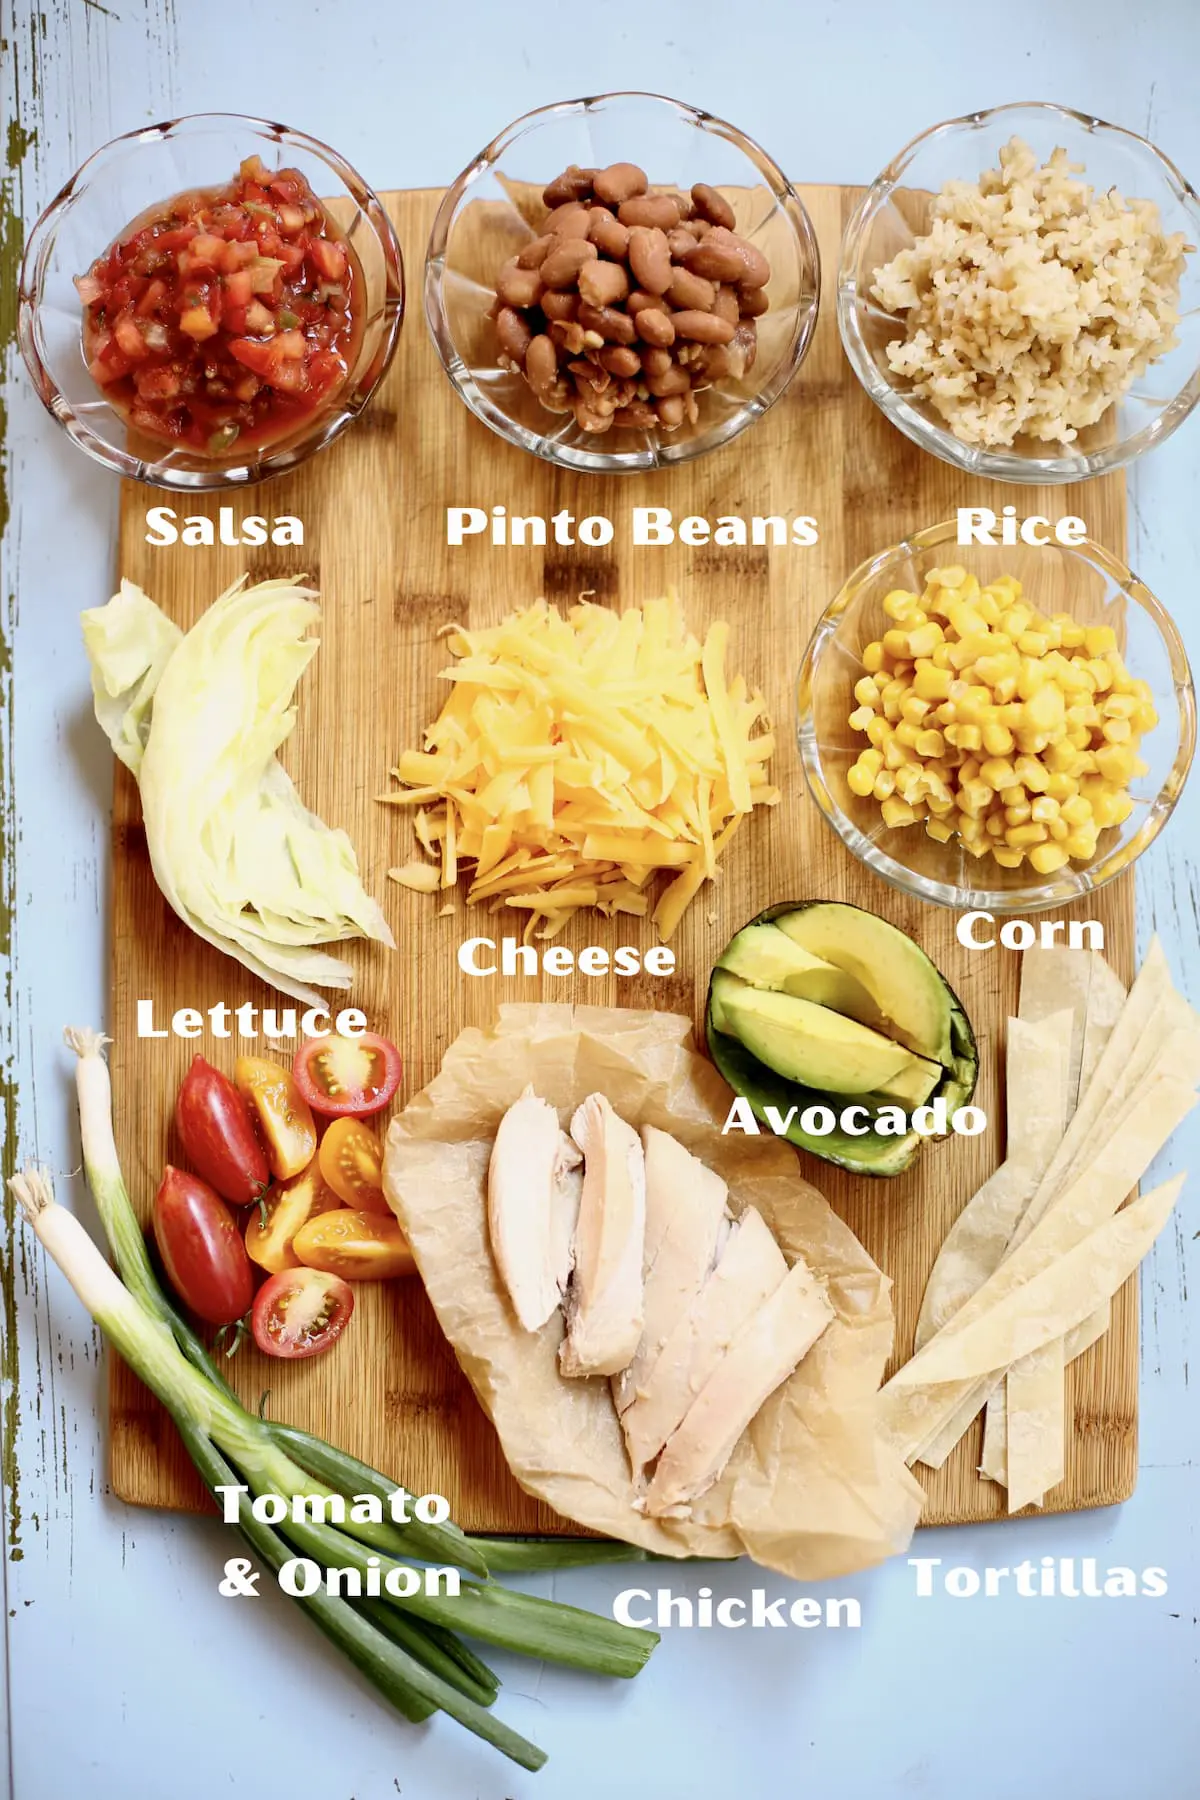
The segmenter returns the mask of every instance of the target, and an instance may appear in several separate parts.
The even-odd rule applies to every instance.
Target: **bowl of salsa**
[[[165,123],[118,138],[93,155],[49,206],[29,237],[20,280],[18,332],[25,361],[44,405],[86,452],[120,474],[156,485],[197,491],[256,481],[289,469],[330,442],[358,415],[382,380],[397,344],[404,308],[403,262],[397,237],[378,197],[343,159],[319,141],[280,125],[234,115],[204,114]]]

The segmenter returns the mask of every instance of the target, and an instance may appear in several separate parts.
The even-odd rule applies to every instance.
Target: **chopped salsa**
[[[255,155],[242,163],[236,178],[224,187],[186,192],[145,213],[75,283],[84,306],[83,349],[91,376],[134,429],[202,453],[223,456],[287,437],[338,391],[352,365],[360,321],[362,276],[353,253],[299,170],[268,170]]]

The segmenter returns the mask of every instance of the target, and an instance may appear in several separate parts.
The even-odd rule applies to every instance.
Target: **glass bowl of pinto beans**
[[[1079,901],[1130,867],[1167,825],[1188,775],[1196,743],[1196,701],[1186,650],[1168,610],[1120,560],[1094,541],[959,545],[957,520],[949,520],[883,549],[853,572],[820,619],[805,653],[797,689],[799,746],[810,795],[847,848],[876,874],[908,895],[961,912],[1024,913]]]
[[[90,157],[47,209],[29,237],[19,282],[19,335],[29,373],[47,409],[90,456],[124,476],[176,490],[218,489],[260,480],[295,466],[336,438],[366,405],[385,373],[398,341],[405,304],[400,244],[377,196],[339,155],[316,140],[284,126],[237,115],[202,114],[163,123],[117,138]]]
[[[532,111],[502,131],[449,187],[433,226],[426,265],[425,306],[431,334],[450,380],[470,410],[501,437],[553,463],[581,472],[637,472],[683,462],[730,442],[781,396],[809,350],[819,306],[819,255],[811,222],[794,188],[766,153],[734,127],[692,107],[656,95],[630,92],[574,100]]]

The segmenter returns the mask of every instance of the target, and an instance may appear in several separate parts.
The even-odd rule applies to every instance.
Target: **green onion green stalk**
[[[257,1417],[242,1405],[199,1337],[174,1308],[159,1283],[122,1176],[113,1134],[111,1087],[100,1034],[70,1029],[64,1036],[78,1059],[76,1071],[85,1169],[116,1267],[112,1268],[74,1215],[56,1202],[48,1174],[32,1168],[12,1178],[10,1187],[37,1235],[117,1352],[167,1407],[208,1490],[247,1486],[238,1499],[238,1528],[255,1555],[276,1572],[297,1553],[322,1566],[378,1573],[380,1598],[343,1598],[319,1589],[296,1602],[402,1716],[417,1722],[441,1710],[525,1768],[539,1769],[545,1754],[490,1712],[500,1684],[487,1664],[459,1640],[458,1632],[505,1649],[598,1673],[631,1677],[641,1670],[658,1636],[573,1607],[505,1588],[491,1578],[494,1573],[643,1557],[642,1551],[600,1540],[471,1539],[451,1523],[352,1522],[322,1523],[299,1503],[370,1494],[387,1503],[397,1485],[367,1465],[305,1432]],[[413,1595],[393,1595],[381,1586],[389,1572],[412,1569],[412,1560],[460,1568],[466,1573],[457,1596],[428,1591],[424,1580]],[[254,1518],[250,1497],[280,1496],[286,1509],[278,1526]]]

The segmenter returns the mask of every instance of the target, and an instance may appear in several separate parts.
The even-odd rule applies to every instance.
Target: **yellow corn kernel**
[[[950,652],[952,647],[944,641],[935,647],[930,660],[936,668],[949,671],[952,667]]]
[[[939,586],[943,588],[958,588],[968,579],[966,570],[960,565],[950,565],[943,569],[936,568],[929,571],[926,577],[927,583],[932,586]]]
[[[893,735],[893,741],[907,749],[914,749],[916,740],[920,733],[920,725],[903,718],[895,728]]]
[[[1085,641],[1085,628],[1071,620],[1070,615],[1056,615],[1056,620],[1061,626],[1061,641],[1064,649],[1083,648]]]
[[[1010,846],[1025,848],[1046,842],[1048,838],[1047,826],[1030,822],[1009,828],[1005,836]]]
[[[1034,755],[1022,755],[1015,758],[1014,769],[1017,780],[1021,782],[1026,789],[1033,793],[1042,793],[1048,790],[1049,774]]]
[[[964,846],[981,841],[986,844],[986,836],[982,819],[976,818],[968,814],[960,814],[957,825],[958,835]]]
[[[1070,836],[1070,826],[1060,817],[1047,822],[1051,840],[1062,842]]]
[[[1013,806],[1023,804],[1028,798],[1024,786],[1018,782],[1011,786],[1000,790],[1000,801],[1003,806]]]
[[[1019,676],[1020,668],[1019,660],[1012,651],[997,650],[993,653],[986,654],[978,658],[975,664],[975,672],[979,682],[986,685],[993,693],[997,685],[1012,677]]]
[[[882,802],[881,811],[884,821],[890,828],[898,828],[915,823],[916,815],[912,807],[903,799],[896,797],[889,797]]]
[[[910,689],[901,700],[901,715],[904,720],[916,724],[921,723],[930,709],[930,703]]]
[[[927,661],[920,661],[917,666],[913,684],[913,692],[920,699],[930,703],[948,701],[953,678],[949,670],[941,668]]]
[[[1014,673],[1006,676],[995,684],[993,691],[993,698],[996,704],[1002,707],[1013,701],[1017,694],[1019,676]]]
[[[919,733],[914,746],[917,752],[921,757],[934,759],[943,756],[945,749],[945,741],[942,733],[934,729],[926,729]]]
[[[1018,848],[998,845],[993,848],[992,855],[998,865],[1007,869],[1017,869],[1021,867],[1025,857],[1025,852]]]
[[[854,697],[859,706],[876,707],[879,699],[879,689],[873,677],[864,675],[855,685],[853,691]]]
[[[982,748],[982,731],[978,724],[957,723],[946,728],[945,734],[946,740],[960,750],[974,751]]]
[[[873,747],[860,751],[857,760],[859,766],[870,770],[873,774],[877,773],[882,765],[883,759],[881,751]]]
[[[849,715],[848,724],[854,731],[866,731],[869,725],[877,716],[871,706],[863,705],[858,708]]]
[[[978,779],[980,772],[980,763],[973,757],[968,757],[963,760],[959,767],[958,774],[960,784]]]
[[[1102,736],[1109,744],[1128,744],[1132,737],[1132,729],[1128,719],[1112,718],[1107,721],[1102,728]]]
[[[1017,640],[1017,648],[1022,655],[1027,657],[1042,658],[1050,648],[1049,636],[1043,631],[1026,630],[1020,634]]]
[[[947,792],[943,794],[931,793],[927,798],[927,804],[929,812],[937,817],[941,818],[953,813],[955,809],[955,802],[952,796]]]
[[[1136,713],[1138,704],[1137,699],[1132,693],[1111,693],[1104,702],[1100,710],[1106,719],[1122,719],[1132,721]]]
[[[958,803],[960,810],[975,816],[982,815],[990,806],[994,791],[986,780],[979,779],[964,782],[960,785]]]
[[[864,798],[871,796],[873,790],[875,778],[874,772],[864,767],[859,763],[854,763],[847,773],[847,784],[854,795]]]
[[[944,639],[942,627],[935,621],[927,620],[908,631],[908,655],[913,658],[929,657]]]
[[[1096,854],[1096,829],[1086,830],[1080,826],[1063,841],[1063,846],[1072,860],[1088,861]]]
[[[1059,817],[1060,809],[1059,801],[1048,795],[1038,797],[1032,802],[1031,811],[1032,821],[1040,823],[1049,823]]]
[[[869,673],[874,674],[882,670],[884,665],[884,656],[882,644],[878,642],[869,643],[863,650],[861,658],[864,669]]]
[[[970,840],[963,840],[962,847],[965,852],[974,857],[979,858],[988,854],[992,847],[985,834],[980,839]]]
[[[882,801],[888,798],[893,794],[895,785],[895,778],[890,769],[884,768],[879,771],[875,778],[872,789],[873,796],[878,800]]]
[[[980,772],[981,778],[995,791],[1010,787],[1016,782],[1016,776],[1012,763],[1005,758],[995,757],[982,762]]]
[[[1097,770],[1104,779],[1116,786],[1123,787],[1132,779],[1134,758],[1132,750],[1127,746],[1118,744],[1101,746],[1095,753]]]
[[[1000,622],[1001,608],[998,598],[994,595],[982,591],[973,598],[964,593],[962,598],[971,602],[990,627],[994,627]]]
[[[1044,753],[1044,767],[1052,773],[1075,774],[1080,748],[1071,741],[1063,741],[1049,746]]]
[[[1073,827],[1082,826],[1091,820],[1091,805],[1085,798],[1077,794],[1061,804],[1061,816]]]
[[[941,843],[949,842],[954,837],[954,828],[941,817],[933,816],[926,821],[926,831],[928,836]]]
[[[993,720],[982,726],[983,747],[993,757],[1007,756],[1014,746],[1013,734],[1006,726],[997,720]]]
[[[985,830],[988,835],[994,838],[1002,836],[1005,830],[1006,822],[1003,812],[993,812],[988,815],[985,821]]]
[[[866,734],[871,744],[879,748],[886,744],[891,735],[891,729],[887,720],[878,714],[874,714],[866,727]]]
[[[885,655],[895,661],[902,660],[909,655],[909,636],[906,630],[898,628],[893,628],[885,632],[882,641],[883,648]]]
[[[1031,658],[1022,658],[1016,689],[1017,693],[1022,700],[1027,701],[1033,698],[1045,684],[1046,674],[1040,664]]]
[[[897,740],[896,734],[894,733],[883,747],[884,762],[886,768],[893,771],[903,766],[909,760],[906,746]]]
[[[1153,704],[1148,701],[1139,701],[1132,722],[1136,731],[1140,735],[1153,730],[1159,722],[1159,716]]]
[[[950,621],[960,640],[969,640],[976,637],[986,637],[988,630],[986,621],[976,606],[960,599],[948,607]]]
[[[1031,731],[1053,733],[1062,729],[1065,721],[1065,705],[1063,693],[1056,685],[1048,684],[1043,686],[1031,697],[1026,700],[1024,725]]]
[[[1004,632],[1015,640],[1028,629],[1032,618],[1031,609],[1023,605],[1015,605],[1008,608],[1002,613],[1000,623]]]
[[[920,597],[911,591],[900,589],[893,589],[882,600],[882,608],[889,617],[900,620],[920,607]]]
[[[1103,656],[1108,652],[1117,650],[1115,630],[1110,626],[1086,627],[1084,634],[1084,642],[1088,657],[1094,659]]]
[[[1032,815],[1032,808],[1029,802],[1023,801],[1007,805],[1004,809],[1003,816],[1007,825],[1016,826],[1030,822]]]
[[[924,787],[923,778],[919,765],[910,763],[896,771],[896,793],[903,799],[912,804],[924,798]]]
[[[1078,792],[1078,783],[1074,777],[1065,773],[1057,772],[1052,774],[1046,786],[1046,794],[1061,805],[1075,796]]]
[[[1069,854],[1064,844],[1052,842],[1035,846],[1029,852],[1029,860],[1032,867],[1040,874],[1046,875],[1063,867],[1069,861]]]
[[[1097,691],[1106,692],[1113,686],[1113,672],[1109,664],[1103,660],[1097,659],[1092,659],[1085,665],[1093,677]]]

